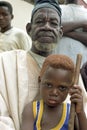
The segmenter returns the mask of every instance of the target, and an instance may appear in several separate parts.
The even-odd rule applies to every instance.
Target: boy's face
[[[0,7],[0,25],[1,29],[7,28],[11,25],[11,21],[13,17],[13,16],[10,12],[8,8],[4,6]]]
[[[57,69],[55,68],[49,67],[44,73],[42,77],[41,76],[40,85],[40,92],[41,96],[46,104],[49,106],[53,106],[52,107],[56,106],[64,101],[66,98],[70,88],[72,85],[73,73],[68,70],[61,69]]]

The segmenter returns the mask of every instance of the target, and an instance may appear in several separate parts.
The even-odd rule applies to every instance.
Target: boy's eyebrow
[[[73,85],[72,81],[71,83],[62,83],[59,85],[63,86],[67,86],[65,87],[72,86]],[[44,82],[44,83],[48,82],[51,83],[51,80],[50,82],[47,78]]]
[[[65,87],[72,86],[72,82],[70,83],[61,83],[62,86],[67,86]]]
[[[43,82],[48,82],[52,82],[47,79]]]

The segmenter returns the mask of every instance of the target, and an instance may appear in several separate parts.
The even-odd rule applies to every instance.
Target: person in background
[[[40,130],[38,129],[45,130],[55,130],[53,129],[60,130],[68,130],[68,126],[70,111],[69,112],[70,106],[70,104],[64,102],[69,92],[71,96],[71,98],[70,99],[72,103],[75,103],[75,113],[76,111],[75,117],[74,130],[86,130],[87,128],[87,121],[85,113],[83,107],[83,100],[82,91],[79,85],[73,85],[75,68],[73,61],[67,56],[63,55],[49,55],[45,60],[41,69],[40,74],[38,78],[38,85],[40,89],[40,94],[41,98],[39,100],[31,102],[25,106],[22,116],[22,121],[20,130]],[[78,118],[78,123],[77,121]]]
[[[61,19],[63,28],[63,36],[59,43],[58,42],[56,50],[55,52],[59,54],[64,54],[70,56],[73,60],[75,64],[76,59],[76,55],[79,53],[81,53],[83,56],[82,60],[82,64],[80,65],[83,65],[87,60],[87,9],[82,5],[78,5],[78,0],[66,0],[65,2],[65,6],[64,4],[60,6],[62,11],[62,15]]]
[[[13,8],[11,4],[9,2],[5,1],[0,1],[0,52],[7,51],[15,49],[21,49],[26,50],[28,51],[31,47],[31,41],[29,37],[26,32],[25,32],[21,29],[14,27],[11,25],[11,22],[14,17],[13,12]]]
[[[87,62],[85,62],[81,68],[80,72],[83,80],[84,86],[86,90],[87,93]]]

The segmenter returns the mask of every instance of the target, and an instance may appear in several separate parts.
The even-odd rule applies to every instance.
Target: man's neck
[[[2,28],[1,27],[0,32],[3,33],[7,31],[13,27],[10,26],[6,26],[8,27]]]
[[[73,0],[69,1],[71,0],[66,0],[66,3],[64,4],[76,4],[77,5],[78,4],[77,0]]]
[[[45,57],[46,57],[51,54],[52,54],[52,50],[51,52],[45,52],[36,50],[32,48],[31,49],[32,52],[42,56]]]

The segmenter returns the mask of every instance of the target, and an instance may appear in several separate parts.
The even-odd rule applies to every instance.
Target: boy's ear
[[[41,77],[39,75],[38,79],[38,83],[42,82],[41,81]]]
[[[40,87],[41,77],[39,75],[38,79],[38,83],[40,89]]]
[[[31,27],[31,23],[27,23],[26,28],[27,33],[30,35]]]

